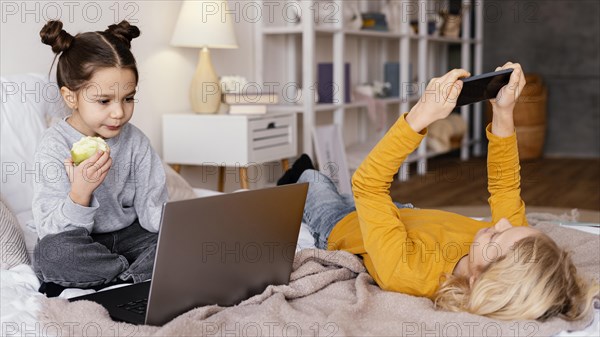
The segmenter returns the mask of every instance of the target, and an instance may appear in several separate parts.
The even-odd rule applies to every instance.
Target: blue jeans
[[[37,243],[34,252],[33,268],[38,278],[44,282],[51,282],[66,287],[87,288],[110,283],[118,279],[128,282],[138,283],[151,278],[157,242],[158,234],[149,232],[142,228],[138,221],[127,227],[114,232],[89,234],[86,229],[80,228],[46,236]]]
[[[350,213],[356,210],[353,197],[347,194],[340,194],[335,185],[329,178],[320,172],[315,170],[305,170],[299,178],[298,183],[309,182],[309,187],[303,215],[303,222],[307,224],[315,240],[315,247],[322,249],[327,249],[327,239],[332,230],[339,221]],[[394,202],[398,208],[414,208],[412,204],[403,204]]]

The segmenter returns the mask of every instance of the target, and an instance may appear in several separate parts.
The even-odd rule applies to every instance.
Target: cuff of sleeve
[[[513,143],[516,142],[516,132],[517,131],[513,130],[513,134],[507,137],[500,137],[496,135],[491,132],[492,126],[491,122],[486,128],[486,133],[487,139],[491,142],[505,144]]]
[[[429,129],[425,128],[421,132],[417,132],[410,126],[406,120],[406,117],[408,113],[404,113],[398,120],[395,124],[395,127],[400,129],[403,135],[409,139],[416,142],[421,142],[423,138],[427,135]]]
[[[63,213],[65,217],[73,221],[74,224],[81,224],[85,225],[93,223],[93,219],[96,211],[99,207],[99,203],[93,195],[89,207],[85,207],[75,203],[68,195],[63,207]]]

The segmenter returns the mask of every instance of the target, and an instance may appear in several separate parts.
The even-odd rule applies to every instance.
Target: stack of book
[[[267,105],[278,103],[278,97],[275,93],[261,92],[257,92],[253,93],[224,93],[222,96],[222,101],[228,108],[228,114],[265,114],[267,111]]]

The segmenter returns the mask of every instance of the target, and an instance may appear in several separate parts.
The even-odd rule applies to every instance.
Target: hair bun
[[[131,25],[128,21],[124,20],[118,24],[114,24],[109,26],[105,32],[114,36],[126,42],[129,49],[131,46],[131,40],[140,36],[140,31],[137,26]]]
[[[66,51],[71,45],[74,39],[73,36],[62,29],[63,23],[59,21],[52,20],[47,22],[40,32],[41,42],[51,46],[54,53],[58,54],[58,53]]]

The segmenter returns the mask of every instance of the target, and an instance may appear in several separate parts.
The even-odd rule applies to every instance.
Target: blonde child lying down
[[[312,169],[311,159],[303,155],[284,175],[278,183],[310,182],[303,221],[308,224],[319,248],[347,251],[362,257],[367,270],[382,289],[431,298],[438,308],[455,311],[463,311],[499,319],[532,319],[543,320],[556,316],[569,320],[577,320],[590,312],[592,299],[598,292],[598,285],[591,286],[580,278],[569,255],[550,238],[535,228],[529,227],[525,215],[525,205],[520,196],[520,168],[512,110],[526,82],[520,65],[509,62],[500,69],[514,68],[510,81],[493,101],[493,120],[486,130],[488,141],[488,185],[492,215],[492,222],[482,222],[457,214],[437,210],[415,209],[409,204],[397,204],[392,201],[389,190],[394,176],[407,156],[415,150],[427,133],[426,128],[433,122],[447,117],[454,108],[462,86],[460,78],[470,76],[466,70],[457,69],[430,81],[423,96],[410,112],[401,116],[361,165],[352,178],[354,200],[338,193],[336,187],[326,176]]]

